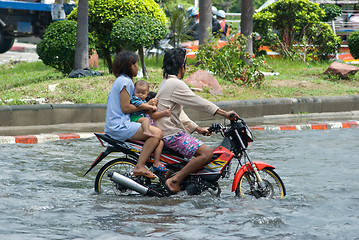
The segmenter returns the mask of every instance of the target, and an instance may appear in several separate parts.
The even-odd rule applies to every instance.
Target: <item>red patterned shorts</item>
[[[164,138],[163,140],[166,146],[182,154],[188,160],[190,160],[194,155],[197,151],[200,146],[203,145],[203,142],[184,132],[178,132],[178,133],[172,136]]]

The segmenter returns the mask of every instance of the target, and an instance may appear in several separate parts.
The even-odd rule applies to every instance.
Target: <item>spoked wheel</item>
[[[286,191],[283,183],[279,176],[273,170],[268,168],[265,168],[261,170],[260,169],[259,173],[263,181],[260,185],[256,182],[256,178],[249,173],[250,172],[245,172],[240,179],[237,188],[235,192],[237,197],[246,198],[267,198],[269,199],[282,198],[286,195]]]
[[[129,189],[122,187],[110,180],[110,178],[108,175],[109,172],[116,172],[128,177],[129,177],[132,171],[136,164],[136,161],[126,158],[119,158],[111,161],[105,164],[99,171],[96,177],[95,182],[95,191],[98,193],[112,194],[121,195],[128,195],[134,192]]]

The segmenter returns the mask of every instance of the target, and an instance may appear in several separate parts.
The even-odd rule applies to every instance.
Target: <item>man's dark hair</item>
[[[131,67],[131,66],[137,62],[138,62],[138,58],[136,54],[134,52],[128,51],[121,51],[115,58],[113,64],[113,71],[115,76],[118,77],[123,74],[124,74],[132,78],[136,76],[132,76]]]
[[[186,64],[186,50],[182,48],[174,48],[166,51],[164,57],[162,70],[163,68],[163,74],[164,78],[167,78],[169,74],[170,75],[176,75],[180,72],[179,71],[183,64]]]

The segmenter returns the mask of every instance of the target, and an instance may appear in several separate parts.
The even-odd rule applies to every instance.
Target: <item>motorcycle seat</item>
[[[185,157],[181,154],[177,152],[172,149],[165,146],[164,147],[162,151],[162,154],[170,155],[175,156],[180,158],[184,158]],[[144,141],[134,140],[126,140],[126,142],[131,142],[143,145],[144,143]]]
[[[96,137],[103,141],[108,143],[115,147],[119,147],[126,150],[130,151],[131,147],[125,142],[119,141],[113,138],[106,134],[98,133],[93,133],[97,136]]]
[[[98,133],[94,133],[98,138],[116,147],[121,147],[119,148],[125,149],[129,151],[131,150],[131,146],[128,145],[128,142],[130,142],[142,145],[144,144],[144,141],[136,140],[126,140],[125,142],[119,141],[113,138],[106,134]],[[165,146],[164,147],[162,153],[163,154],[175,156],[180,158],[184,158],[185,157],[181,154]]]

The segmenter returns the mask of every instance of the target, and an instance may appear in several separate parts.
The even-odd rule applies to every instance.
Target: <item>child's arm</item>
[[[169,117],[171,115],[171,111],[170,109],[166,109],[168,110],[160,111],[150,112],[149,115],[150,115],[152,119],[157,120],[155,119],[159,119],[166,116]]]
[[[124,87],[120,93],[121,105],[122,106],[120,106],[123,113],[131,113],[140,111],[137,106],[131,103],[131,98],[129,94],[126,89],[126,87]]]
[[[141,104],[137,107],[141,110],[148,111],[156,111],[157,109],[157,107],[155,106],[153,106],[147,103],[143,103]]]

